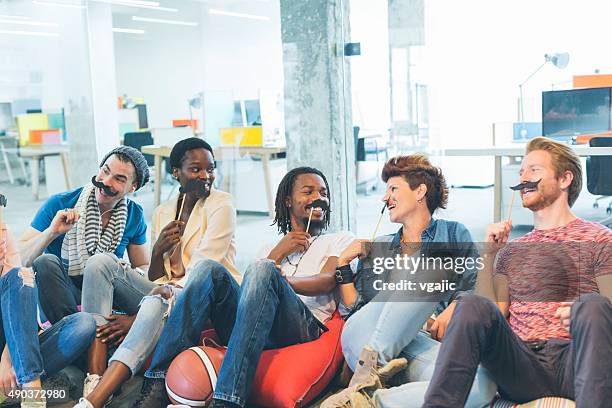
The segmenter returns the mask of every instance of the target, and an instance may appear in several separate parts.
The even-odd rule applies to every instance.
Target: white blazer
[[[202,259],[210,259],[218,262],[224,266],[240,284],[242,277],[234,265],[236,252],[235,238],[236,212],[232,202],[232,196],[228,193],[212,189],[208,198],[199,200],[195,205],[186,225],[181,241],[182,262],[185,268],[185,276],[175,283],[180,286],[184,287],[187,281],[191,269]],[[175,219],[179,195],[175,198],[159,205],[154,211],[152,222],[151,242],[153,246],[160,232],[167,224]],[[171,250],[163,255],[166,276],[159,279],[155,283],[164,284],[172,279],[169,258]]]

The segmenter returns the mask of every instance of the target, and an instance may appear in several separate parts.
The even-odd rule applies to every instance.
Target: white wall
[[[390,91],[388,8],[387,1],[351,0],[350,7],[350,14],[351,42],[361,42],[361,55],[350,57],[351,69],[351,92],[353,101],[352,112],[354,124],[366,129],[389,129],[391,120]]]
[[[115,27],[145,29],[144,35],[119,33],[114,34],[117,89],[118,95],[142,96],[147,104],[149,127],[171,127],[173,119],[189,118],[188,100],[201,90],[203,82],[202,28],[201,24],[195,27],[131,21],[131,15],[145,15],[150,17],[199,22],[200,6],[197,2],[178,2],[179,13],[154,13],[134,12],[127,14],[115,14],[113,20]]]
[[[239,4],[231,6],[212,6],[208,3],[184,2],[176,3],[180,13],[166,13],[163,18],[198,22],[198,27],[190,27],[132,22],[129,15],[115,15],[115,25],[146,30],[145,35],[115,34],[115,50],[118,93],[144,97],[149,112],[149,127],[170,127],[172,119],[189,117],[187,100],[201,91],[231,92],[236,99],[257,98],[260,89],[270,89],[282,91],[283,86],[279,2],[275,1]],[[253,20],[235,17],[212,15],[208,13],[211,7],[240,12],[268,16],[270,20]]]
[[[524,0],[487,2],[478,0],[455,1],[451,0],[426,0],[426,38],[427,70],[432,91],[431,112],[434,140],[437,145],[452,146],[490,143],[492,122],[511,122],[517,120],[518,84],[525,80],[544,60],[544,53],[570,52],[570,62],[567,68],[561,71],[549,63],[525,85],[525,120],[541,120],[541,92],[556,84],[555,89],[571,88],[572,75],[589,74],[600,68],[603,74],[612,72],[612,56],[609,52],[609,20],[612,13],[612,4],[604,0],[586,0],[579,2],[564,0]]]

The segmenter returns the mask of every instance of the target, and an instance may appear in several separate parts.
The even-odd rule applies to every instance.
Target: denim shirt
[[[358,263],[356,279],[354,283],[358,294],[357,302],[350,306],[340,303],[340,311],[342,315],[350,314],[373,299],[378,293],[373,284],[374,280],[387,279],[390,272],[388,271],[380,275],[373,273],[373,259],[378,258],[394,257],[401,254],[401,245],[402,227],[396,233],[376,238],[369,255]],[[421,233],[421,254],[426,257],[436,257],[437,243],[444,244],[451,247],[455,244],[459,244],[452,251],[450,256],[454,257],[477,258],[479,255],[470,233],[464,225],[458,222],[432,218],[430,225]],[[436,309],[436,314],[440,313],[453,301],[465,293],[473,292],[477,276],[477,269],[474,267],[465,269],[458,279],[455,291],[450,291],[445,293]]]

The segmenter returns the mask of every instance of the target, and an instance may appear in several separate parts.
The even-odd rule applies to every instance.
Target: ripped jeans
[[[76,313],[64,318],[38,336],[39,329],[36,317],[36,307],[38,300],[37,290],[33,275],[28,275],[31,270],[24,268],[14,268],[0,277],[0,350],[8,347],[18,384],[24,384],[39,378],[46,373],[52,374],[62,369],[75,360],[88,349],[95,336],[95,326],[93,318],[85,313]]]
[[[120,311],[130,315],[136,314],[143,297],[159,285],[150,281],[144,276],[121,261],[113,254],[104,253],[94,255],[88,259],[83,275],[81,302],[82,306],[82,311],[92,314],[99,326],[106,324],[106,317],[112,313],[113,306]]]
[[[95,254],[88,260],[83,274],[82,295],[82,311],[92,314],[98,327],[108,323],[106,317],[112,313],[113,306],[117,309],[130,315],[138,315],[125,339],[109,361],[118,360],[127,365],[134,374],[144,362],[156,343],[163,326],[162,318],[167,308],[167,303],[159,296],[150,297],[146,295],[158,285],[150,281],[144,276],[121,261],[113,254]]]
[[[130,370],[132,375],[138,372],[155,348],[165,324],[171,303],[172,305],[180,295],[183,289],[178,287],[168,286],[172,292],[172,298],[167,300],[159,294],[145,296],[142,300],[136,318],[124,340],[109,360],[109,364],[114,361],[119,361],[126,365]]]

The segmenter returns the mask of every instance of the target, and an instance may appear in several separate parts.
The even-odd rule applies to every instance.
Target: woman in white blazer
[[[125,338],[110,360],[104,375],[90,382],[76,408],[103,407],[122,383],[138,372],[154,349],[162,333],[167,318],[176,303],[176,310],[186,316],[177,316],[180,324],[171,330],[181,330],[185,335],[196,336],[191,326],[203,319],[212,320],[221,339],[228,338],[234,323],[238,297],[238,283],[242,279],[234,264],[236,250],[234,237],[236,217],[231,195],[214,189],[215,165],[212,147],[202,139],[190,138],[178,142],[173,148],[170,157],[173,175],[181,186],[178,196],[155,209],[152,222],[152,254],[148,275],[149,280],[159,285],[141,300],[139,310],[127,334],[112,321],[98,329],[98,336],[103,337],[110,342]]]

